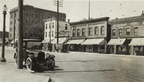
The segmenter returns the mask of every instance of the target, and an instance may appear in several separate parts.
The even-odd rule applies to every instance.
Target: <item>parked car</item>
[[[55,66],[55,56],[51,54],[43,52],[42,49],[41,41],[40,43],[39,40],[25,39],[23,45],[24,43],[23,50],[23,65],[30,71],[38,71],[41,67],[46,66],[48,66],[46,67],[50,70],[53,70]],[[16,53],[14,54],[14,58],[17,64],[18,60],[18,57],[17,50],[16,48]]]

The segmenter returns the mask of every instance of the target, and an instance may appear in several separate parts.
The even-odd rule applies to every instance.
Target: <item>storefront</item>
[[[129,44],[131,40],[129,40],[125,38],[121,39],[120,38],[118,39],[111,39],[108,43],[108,49],[110,50],[107,50],[111,53],[118,54],[129,54],[130,52],[129,53],[129,48],[128,44]]]
[[[105,46],[104,39],[88,39],[84,41],[81,45],[85,45],[86,47],[86,52],[104,52],[105,50]]]
[[[59,38],[58,43],[57,45],[57,38],[56,38],[51,42],[52,46],[52,51],[62,51],[62,49],[68,49],[66,48],[65,48],[64,44],[67,40],[67,38]]]
[[[77,39],[75,40],[70,40],[66,43],[69,47],[69,51],[85,51],[85,46],[80,44],[82,43],[86,40],[84,39]]]
[[[133,38],[130,44],[129,45],[131,48],[130,52],[131,50],[131,55],[144,55],[144,38]]]

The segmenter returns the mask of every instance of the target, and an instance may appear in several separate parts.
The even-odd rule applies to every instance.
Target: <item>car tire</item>
[[[29,56],[26,60],[26,67],[29,72],[35,72],[33,71],[34,69],[34,68],[32,64],[33,62],[31,58]]]
[[[51,59],[47,61],[47,63],[48,69],[53,70],[54,70],[55,64],[55,60],[53,59]]]

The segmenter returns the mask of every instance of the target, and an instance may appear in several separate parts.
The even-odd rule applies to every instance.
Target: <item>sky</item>
[[[62,3],[62,7],[60,7],[59,11],[63,13],[66,13],[66,19],[70,19],[71,22],[79,21],[84,19],[88,19],[89,3],[89,1],[90,1],[90,17],[92,18],[109,17],[111,18],[109,19],[121,18],[134,16],[138,16],[142,14],[142,12],[144,9],[144,0],[67,0],[62,0],[63,4]],[[10,15],[9,13],[10,9],[14,8],[14,7],[18,6],[18,0],[0,0],[0,31],[4,30],[3,29],[3,7],[6,3],[8,9],[6,17],[6,31],[9,31],[9,21]],[[32,5],[32,6],[44,9],[55,11],[57,10],[56,8],[58,7],[54,6],[54,0],[22,0],[24,1],[24,5]]]

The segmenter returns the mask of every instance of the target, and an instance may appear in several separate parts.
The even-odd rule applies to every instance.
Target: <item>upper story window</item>
[[[10,18],[13,18],[13,14],[9,15],[12,17]]]
[[[25,31],[25,37],[29,36],[28,35],[27,31],[26,33]]]
[[[122,33],[122,29],[119,29],[119,34],[121,37]]]
[[[47,23],[46,25],[46,30],[47,28]]]
[[[73,29],[72,34],[72,36],[75,36],[75,29]]]
[[[85,28],[82,28],[82,36],[85,36]]]
[[[112,36],[115,36],[116,34],[116,29],[112,29]]]
[[[101,26],[101,34],[104,35],[105,34],[105,30],[104,26]]]
[[[12,25],[12,21],[10,21],[11,26]]]
[[[138,27],[134,27],[134,35],[138,35]]]
[[[33,37],[33,33],[31,33],[31,37]]]
[[[49,28],[51,28],[51,23],[49,23]]]
[[[130,28],[126,28],[126,35],[130,35]]]
[[[77,36],[80,36],[80,29],[77,29]]]
[[[89,32],[89,36],[92,36],[92,27],[89,27],[89,31],[87,32]]]
[[[94,31],[95,35],[98,35],[99,34],[99,30],[98,27],[95,27]]]
[[[54,28],[54,21],[52,24],[52,28]]]
[[[65,24],[65,30],[67,30],[68,26],[69,25]]]
[[[52,38],[54,36],[54,32],[52,30]]]
[[[45,32],[45,37],[47,37],[47,32]]]

